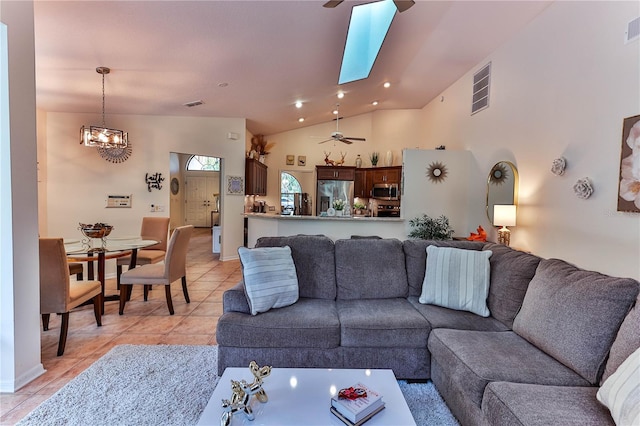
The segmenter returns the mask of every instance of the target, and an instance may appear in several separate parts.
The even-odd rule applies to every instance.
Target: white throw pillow
[[[290,246],[280,247],[256,248],[250,249],[241,246],[238,250],[242,266],[244,288],[252,315],[267,311],[273,308],[278,308],[288,306],[297,302],[299,295],[299,289],[295,266],[291,254]]]
[[[597,399],[610,410],[611,414],[617,426],[625,426],[640,425],[640,347],[631,354],[603,384],[597,393]]]
[[[468,311],[487,318],[490,314],[486,303],[490,282],[490,264],[489,259],[492,254],[490,250],[479,251],[445,247],[431,246],[426,247],[427,255],[426,270],[419,302],[423,304],[432,304],[452,309]]]

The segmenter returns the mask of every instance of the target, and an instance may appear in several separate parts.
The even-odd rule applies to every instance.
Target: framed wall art
[[[306,164],[306,156],[299,155],[298,158],[298,166],[305,166]]]
[[[295,161],[295,155],[286,155],[286,165],[294,165]]]
[[[621,158],[619,174],[619,181],[617,211],[640,213],[640,114],[636,116],[625,118],[623,124],[621,150]]]
[[[244,186],[243,177],[239,176],[227,176],[227,194],[234,195],[244,195]]]

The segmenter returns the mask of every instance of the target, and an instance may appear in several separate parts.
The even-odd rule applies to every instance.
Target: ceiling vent
[[[193,107],[198,106],[203,104],[205,103],[201,100],[197,100],[197,101],[188,102],[182,105],[190,108]]]
[[[490,81],[491,63],[489,63],[481,69],[481,70],[474,74],[473,79],[472,111],[471,112],[472,115],[488,107],[489,103]]]
[[[628,23],[627,29],[625,33],[625,44],[640,39],[640,16]]]

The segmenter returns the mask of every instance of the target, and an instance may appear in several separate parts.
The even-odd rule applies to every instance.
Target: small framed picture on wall
[[[293,155],[286,155],[286,165],[294,165],[295,160],[295,156]]]
[[[298,156],[298,166],[305,166],[306,164],[306,156],[300,156],[302,155]]]

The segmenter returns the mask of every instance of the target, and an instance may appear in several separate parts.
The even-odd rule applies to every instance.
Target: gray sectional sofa
[[[640,343],[640,308],[637,303],[640,284],[632,279],[616,278],[577,268],[561,260],[544,259],[497,244],[465,241],[439,241],[380,239],[354,239],[333,241],[325,236],[298,235],[289,237],[265,237],[258,240],[257,247],[290,247],[299,286],[299,300],[291,305],[252,316],[242,282],[223,295],[224,313],[218,320],[219,374],[228,366],[246,366],[252,360],[277,367],[366,368],[391,368],[398,378],[413,380],[431,379],[458,420],[464,425],[614,424],[607,409],[597,402],[595,395],[598,387]],[[490,284],[486,303],[491,314],[487,317],[420,302],[429,245],[476,250],[490,250]]]

